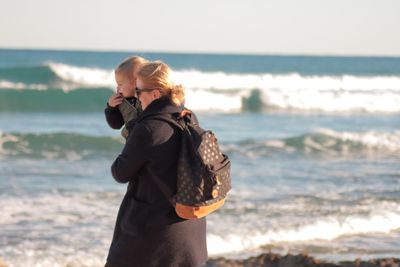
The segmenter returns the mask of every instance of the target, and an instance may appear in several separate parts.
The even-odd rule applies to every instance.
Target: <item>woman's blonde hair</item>
[[[137,74],[137,77],[141,79],[145,83],[147,88],[156,88],[160,90],[161,94],[167,96],[177,105],[183,105],[185,100],[185,88],[181,85],[176,85],[171,79],[171,70],[168,65],[160,61],[156,61],[152,62],[149,62],[142,65]]]
[[[127,58],[116,67],[115,72],[116,73],[121,73],[127,76],[130,81],[134,80],[138,71],[139,70],[141,65],[149,61],[141,57],[137,56],[132,56]]]

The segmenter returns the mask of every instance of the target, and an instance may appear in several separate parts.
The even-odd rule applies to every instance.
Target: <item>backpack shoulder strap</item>
[[[177,128],[181,130],[184,130],[185,125],[183,120],[178,116],[174,116],[173,114],[161,114],[153,116],[152,115],[151,119],[160,120],[160,121],[164,121]]]
[[[148,119],[158,120],[166,122],[182,131],[184,131],[185,123],[180,117],[179,115],[175,114],[155,114],[157,115],[148,116]],[[174,208],[175,207],[175,203],[172,199],[174,193],[164,182],[159,179],[149,170],[153,181],[162,192],[167,199],[171,204]]]
[[[175,207],[175,202],[171,200],[174,194],[174,193],[167,185],[153,174],[152,170],[149,170],[150,175],[153,181],[156,185],[161,191],[164,195],[170,204],[174,207]]]

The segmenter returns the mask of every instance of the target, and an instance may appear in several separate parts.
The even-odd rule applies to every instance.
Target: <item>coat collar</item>
[[[140,115],[138,119],[142,120],[147,117],[156,115],[165,114],[170,114],[179,113],[183,110],[182,106],[177,106],[169,97],[165,96],[162,97],[157,99],[156,99],[149,104],[146,108]]]

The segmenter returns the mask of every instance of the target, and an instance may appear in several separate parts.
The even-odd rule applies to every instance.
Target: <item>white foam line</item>
[[[0,88],[3,88],[21,90],[27,89],[34,90],[47,90],[48,88],[48,86],[44,84],[27,84],[19,82],[13,82],[6,80],[0,80]]]
[[[383,132],[371,131],[356,133],[358,132],[340,132],[324,128],[326,129],[318,129],[317,132],[331,137],[339,139],[343,141],[348,141],[361,143],[364,146],[370,148],[384,148],[391,151],[396,151],[400,150],[400,131],[396,131],[388,133],[389,132]]]
[[[293,242],[302,242],[314,240],[322,240],[329,241],[345,235],[353,235],[379,233],[389,234],[392,231],[400,228],[400,213],[391,212],[387,212],[379,215],[374,215],[370,217],[350,217],[343,220],[333,219],[335,218],[318,221],[312,224],[302,226],[296,229],[278,230],[274,231],[272,230],[265,233],[260,233],[247,236],[232,234],[225,236],[220,236],[213,234],[208,235],[208,244],[210,255],[214,255],[238,252],[257,248],[264,245],[276,243]]]
[[[352,91],[356,92],[365,91],[388,90],[400,92],[400,76],[354,76],[350,75],[330,76],[326,75],[322,76],[304,76],[297,73],[285,74],[272,74],[268,73],[254,74],[233,74],[221,72],[204,72],[196,70],[176,70],[172,72],[172,77],[175,82],[183,85],[188,88],[195,89],[225,89],[229,90],[236,89],[240,90],[257,88],[262,89],[274,90],[281,89],[292,91],[296,90],[341,91]],[[97,86],[114,86],[114,75],[113,70],[109,69],[83,67],[51,62],[47,64],[53,72],[63,80],[83,84]]]
[[[51,70],[60,78],[65,81],[70,81],[79,84],[93,86],[114,86],[115,81],[114,78],[114,74],[113,70],[109,70],[97,68],[82,67],[74,66],[69,65],[60,63],[48,63]]]

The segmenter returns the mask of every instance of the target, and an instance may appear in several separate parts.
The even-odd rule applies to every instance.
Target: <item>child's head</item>
[[[135,95],[136,81],[136,76],[137,72],[142,64],[148,62],[143,57],[133,56],[126,59],[121,63],[119,64],[115,70],[115,78],[117,85],[117,92],[121,94],[124,97],[132,97]]]

